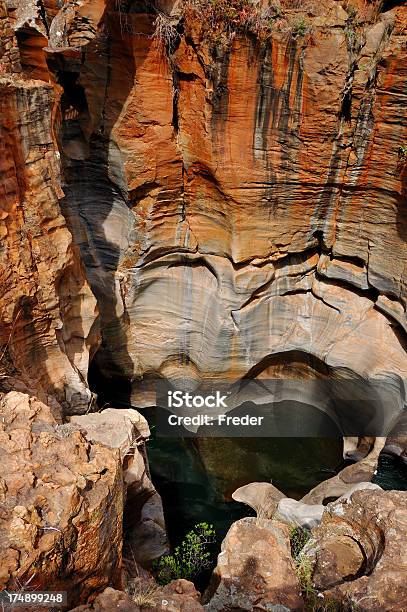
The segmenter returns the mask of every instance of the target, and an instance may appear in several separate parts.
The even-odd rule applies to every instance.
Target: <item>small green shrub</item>
[[[312,606],[311,609],[314,609],[314,606],[318,603],[317,594],[314,586],[312,580],[312,576],[313,570],[312,563],[309,557],[303,555],[298,558],[296,562],[296,571],[297,575],[300,585],[301,592],[308,606]]]
[[[358,12],[357,8],[353,5],[352,4],[348,4],[346,8],[346,10],[348,14],[348,19],[352,21],[357,17]]]
[[[399,146],[398,150],[398,154],[397,165],[395,174],[401,174],[405,167],[407,162],[407,144],[404,144]]]
[[[212,526],[207,523],[199,523],[190,531],[186,535],[180,546],[176,547],[173,554],[163,556],[158,562],[155,567],[157,574],[157,579],[160,584],[167,584],[172,580],[182,578],[193,581],[200,573],[211,566],[212,556],[210,548],[215,540],[215,531]]]
[[[304,17],[299,17],[294,23],[292,29],[292,36],[295,37],[300,37],[304,36],[307,32],[308,28],[305,20]]]

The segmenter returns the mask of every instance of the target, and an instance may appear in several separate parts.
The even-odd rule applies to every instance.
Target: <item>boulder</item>
[[[200,595],[196,590],[192,583],[182,579],[173,581],[164,587],[159,588],[150,581],[138,581],[135,586],[128,588],[128,592],[118,591],[111,588],[106,589],[90,604],[79,606],[69,612],[111,612],[114,610],[121,612],[140,612],[147,609],[163,612],[203,612],[204,609],[199,602]]]
[[[88,597],[109,585],[120,584],[121,564],[123,499],[124,494],[121,463],[118,451],[86,440],[76,425],[58,423],[51,408],[34,397],[21,392],[9,392],[0,400],[0,443],[2,468],[0,480],[0,589],[16,589],[27,582],[33,590],[62,590],[68,592],[68,600],[71,604]]]
[[[70,612],[110,612],[114,610],[120,612],[141,612],[140,606],[135,603],[127,593],[109,587],[96,597],[92,604],[81,605],[71,610]]]
[[[303,605],[299,585],[290,551],[289,528],[285,525],[271,520],[248,517],[233,523],[223,541],[220,554],[208,588],[204,595],[205,609],[209,612],[216,612],[233,610],[250,611],[255,609],[264,610],[301,610]]]
[[[156,609],[162,612],[199,612],[204,610],[200,602],[200,596],[192,582],[182,579],[173,581],[161,589],[159,602]]]
[[[109,408],[101,412],[71,417],[69,422],[81,428],[89,441],[101,443],[110,448],[118,449],[123,464],[124,480],[126,487],[126,502],[124,514],[125,537],[124,554],[130,560],[134,559],[144,567],[150,567],[153,561],[169,551],[168,541],[161,498],[150,480],[148,462],[144,447],[144,440],[149,438],[150,432],[146,419],[137,411],[133,409],[117,409]]]
[[[236,501],[246,504],[255,510],[259,518],[272,518],[279,501],[286,496],[270,483],[262,482],[254,482],[243,486],[235,490],[232,495],[232,498]]]
[[[98,442],[110,448],[118,448],[123,461],[132,448],[143,440],[149,438],[150,432],[148,424],[145,418],[137,411],[133,409],[120,409],[108,408],[100,412],[90,413],[85,415],[73,416],[69,418],[70,422],[80,426],[85,431],[86,437],[89,441]]]
[[[372,612],[391,611],[405,612],[407,608],[407,558],[405,542],[407,537],[407,492],[370,490],[354,492],[350,498],[339,500],[328,505],[323,515],[321,524],[312,531],[313,538],[306,546],[303,554],[307,555],[311,561],[313,569],[313,581],[316,589],[321,591],[326,599],[333,599],[355,607],[361,611]]]

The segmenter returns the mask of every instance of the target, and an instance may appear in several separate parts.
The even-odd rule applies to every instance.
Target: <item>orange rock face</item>
[[[331,369],[346,368],[363,377],[405,376],[407,360],[398,336],[405,325],[404,167],[399,165],[399,148],[406,138],[402,89],[406,77],[403,59],[405,10],[401,7],[357,24],[334,2],[312,17],[312,36],[290,36],[277,29],[262,45],[249,35],[232,35],[227,44],[214,45],[194,18],[188,17],[169,58],[154,34],[154,16],[130,13],[119,16],[109,5],[102,18],[94,17],[99,31],[87,45],[86,59],[80,66],[63,45],[51,57],[63,56],[66,83],[62,101],[70,110],[63,124],[62,154],[65,166],[64,211],[87,266],[88,277],[101,308],[104,344],[96,359],[104,376],[126,381],[153,374],[176,378],[185,375],[235,378],[269,366],[276,356],[293,352],[316,356]],[[140,401],[135,381],[133,391]]]
[[[278,19],[270,12],[272,25],[264,29],[265,2],[256,35],[232,30],[238,26],[213,22],[212,35],[193,4],[163,3],[163,19],[102,0],[97,2],[67,3],[58,11],[52,2],[45,5],[45,13],[32,15],[27,7],[9,15],[18,35],[24,75],[33,65],[52,85],[24,81],[22,85],[4,85],[10,99],[36,91],[36,103],[45,122],[35,152],[35,189],[31,163],[25,179],[36,201],[53,202],[52,225],[60,256],[33,285],[50,288],[53,270],[63,270],[73,300],[74,338],[60,340],[73,326],[62,322],[59,288],[55,291],[54,313],[51,298],[40,335],[50,337],[43,355],[54,352],[52,371],[40,384],[68,395],[67,410],[80,411],[85,402],[87,362],[97,348],[95,305],[60,213],[60,207],[85,265],[86,275],[99,307],[103,341],[95,361],[98,376],[118,382],[124,394],[142,403],[138,381],[148,376],[237,378],[255,372],[274,372],[276,359],[307,361],[316,357],[332,372],[344,368],[363,378],[391,378],[398,386],[407,373],[407,361],[402,339],[405,328],[405,162],[402,153],[406,135],[404,95],[405,74],[406,8],[398,5],[384,13],[362,4],[351,10],[332,0],[301,10],[286,2]],[[25,139],[10,101],[5,113],[14,124],[14,149]],[[16,314],[9,302],[8,325]],[[20,355],[24,340],[11,350]],[[26,152],[20,154],[20,164],[26,163]],[[46,36],[47,47],[37,39]]]
[[[84,413],[93,406],[88,377],[91,362],[94,389],[140,406],[153,400],[142,392],[142,382],[157,377],[171,379],[282,377],[306,379],[347,375],[362,381],[389,381],[404,402],[407,373],[406,340],[406,159],[406,29],[407,7],[401,2],[282,1],[281,10],[265,1],[221,12],[203,0],[148,2],[106,0],[0,1],[0,391],[34,388],[36,397],[5,395],[1,443],[6,450],[9,481],[0,484],[4,514],[5,559],[0,580],[7,587],[15,577],[34,580],[41,566],[41,586],[62,571],[73,594],[78,587],[68,579],[73,572],[82,577],[82,597],[118,579],[122,480],[112,452],[89,443],[76,431],[63,440],[57,427],[62,414]],[[79,556],[66,558],[58,547],[61,530],[66,551],[75,546]],[[56,459],[68,452],[61,467]]]
[[[82,411],[89,403],[90,394],[86,381],[90,352],[98,346],[97,310],[96,301],[88,285],[78,251],[72,244],[72,239],[60,210],[59,200],[63,195],[60,178],[60,165],[53,124],[58,98],[52,86],[44,82],[20,80],[15,76],[3,78],[0,84],[1,132],[1,183],[3,192],[0,228],[2,250],[0,263],[1,293],[1,324],[0,328],[3,350],[8,352],[25,380],[35,388],[56,394],[61,403]]]

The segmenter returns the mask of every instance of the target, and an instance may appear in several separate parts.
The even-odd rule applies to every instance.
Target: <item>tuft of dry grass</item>
[[[152,608],[156,606],[160,587],[151,581],[143,580],[137,577],[131,579],[128,583],[125,590],[126,592],[136,605],[141,607]]]

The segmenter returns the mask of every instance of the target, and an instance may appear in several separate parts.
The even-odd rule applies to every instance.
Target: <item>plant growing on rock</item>
[[[290,539],[291,553],[294,559],[298,559],[299,556],[306,543],[308,542],[311,536],[309,530],[297,525],[293,525],[290,531]]]
[[[403,144],[402,146],[401,144],[398,150],[398,154],[399,162],[403,164],[407,161],[407,144]]]
[[[398,154],[397,165],[396,174],[401,173],[407,162],[407,144],[404,144],[399,146],[398,150]]]
[[[209,568],[211,565],[212,556],[210,548],[215,541],[215,531],[212,525],[205,523],[199,523],[190,531],[186,535],[184,539],[179,546],[175,548],[174,554],[161,557],[156,566],[157,574],[157,579],[160,584],[166,584],[175,579],[182,578],[193,581],[203,571]]]
[[[335,599],[326,597],[317,591],[313,583],[313,564],[311,559],[304,552],[304,548],[311,537],[309,530],[297,525],[293,525],[290,532],[290,537],[291,553],[295,563],[296,572],[298,579],[302,595],[305,602],[305,610],[309,612],[356,612],[357,608],[351,601],[339,601]]]
[[[227,41],[231,39],[236,32],[249,32],[264,40],[270,35],[274,20],[281,15],[281,6],[278,1],[263,9],[256,5],[250,0],[186,0],[184,11],[187,17],[198,17],[202,25],[202,32],[205,38],[212,41],[216,41],[221,37]]]
[[[308,28],[304,17],[299,17],[294,23],[292,29],[292,36],[295,38],[304,36],[307,32]]]
[[[159,591],[158,585],[150,581],[142,580],[139,578],[135,578],[129,581],[125,590],[137,606],[149,608],[155,607],[157,603],[157,598]]]

